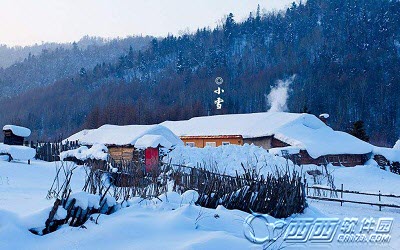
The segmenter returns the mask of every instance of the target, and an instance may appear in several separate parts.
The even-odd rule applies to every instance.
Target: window
[[[222,142],[222,145],[230,145],[230,142]]]
[[[216,142],[206,142],[205,146],[214,147],[216,147]]]
[[[195,147],[195,143],[193,142],[186,142],[186,144],[185,145],[189,147]]]

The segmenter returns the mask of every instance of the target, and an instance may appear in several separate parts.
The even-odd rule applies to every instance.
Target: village
[[[329,125],[329,114],[323,114],[318,117],[307,113],[265,112],[259,113],[207,116],[178,121],[167,121],[154,125],[104,125],[96,129],[84,129],[58,142],[28,142],[30,129],[15,125],[3,126],[4,140],[0,147],[0,152],[7,166],[0,163],[0,168],[19,169],[29,175],[51,167],[53,171],[41,185],[41,201],[45,195],[47,202],[32,200],[33,207],[45,204],[48,208],[43,211],[26,230],[37,237],[55,234],[67,226],[74,228],[87,228],[89,223],[98,224],[99,216],[117,215],[129,207],[160,206],[164,210],[188,205],[213,210],[220,208],[247,213],[267,214],[277,219],[288,219],[297,214],[307,216],[318,207],[321,212],[335,213],[349,206],[356,211],[372,211],[374,215],[397,216],[400,206],[400,193],[396,187],[400,177],[400,150],[397,143],[393,148],[384,148],[375,146],[344,132],[333,130]],[[1,176],[0,194],[9,189],[9,177]],[[285,238],[267,242],[273,245],[285,243]],[[14,208],[16,204],[2,204],[0,209]],[[4,200],[11,203],[16,199],[13,195]],[[397,240],[393,239],[380,244],[391,244]],[[24,178],[13,173],[14,178]],[[389,182],[380,182],[381,178]],[[44,182],[51,186],[42,186]],[[195,221],[196,229],[199,223]]]
[[[30,134],[30,129],[14,125],[7,125],[3,126],[4,138],[1,154],[9,156],[9,160],[29,160],[36,158],[49,161],[60,160],[60,155],[76,161],[91,159],[122,161],[144,161],[146,165],[160,165],[163,159],[159,157],[162,152],[170,151],[181,146],[202,148],[209,147],[213,148],[221,146],[234,145],[242,146],[246,144],[260,147],[277,156],[285,156],[298,165],[305,165],[312,164],[320,166],[330,164],[337,166],[353,167],[359,165],[363,165],[370,160],[375,160],[382,168],[387,167],[393,172],[398,172],[400,158],[398,148],[399,141],[393,148],[378,147],[361,140],[345,132],[335,131],[328,126],[329,114],[322,114],[318,117],[310,114],[279,112],[258,113],[208,116],[179,121],[166,121],[156,125],[130,125],[122,126],[106,124],[96,129],[84,129],[59,142],[51,143],[29,143],[26,139]],[[102,153],[107,153],[107,157],[98,158],[96,150],[88,150],[95,145]],[[35,154],[31,149],[35,147]]]

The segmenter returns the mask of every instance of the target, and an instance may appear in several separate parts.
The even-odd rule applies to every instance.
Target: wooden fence
[[[399,199],[400,196],[391,194],[383,194],[379,191],[378,193],[373,193],[363,192],[348,190],[344,190],[342,183],[341,189],[333,189],[325,187],[313,186],[309,187],[307,183],[306,190],[307,198],[311,199],[327,201],[336,202],[340,202],[341,206],[345,203],[363,204],[364,205],[378,206],[380,211],[382,207],[400,208],[400,205],[394,204],[382,203],[382,197],[388,198]],[[345,199],[343,197],[344,194],[351,194],[356,196],[360,196],[377,197],[377,202],[355,200]],[[331,197],[327,197],[327,193],[323,192],[329,192]],[[314,192],[311,194],[310,189]],[[338,197],[340,194],[340,198]]]
[[[57,161],[61,160],[59,156],[61,152],[78,148],[79,146],[78,141],[69,141],[61,142],[63,141],[53,142],[34,142],[30,141],[32,142],[26,142],[25,145],[36,149],[36,154],[35,158],[38,159],[50,162]]]
[[[106,188],[103,180],[110,179],[105,183],[113,183],[113,196],[117,199],[127,200],[131,197],[154,198],[168,191],[182,193],[188,190],[196,190],[199,194],[198,200],[193,202],[203,207],[212,208],[222,205],[229,209],[237,209],[248,212],[266,213],[278,218],[284,218],[296,213],[301,213],[306,206],[306,198],[304,185],[298,172],[281,172],[264,176],[257,175],[255,171],[245,170],[243,175],[238,173],[234,177],[210,171],[202,166],[198,168],[165,163],[161,165],[159,169],[146,172],[143,163],[136,162],[89,161],[85,163],[90,168],[84,190],[93,194],[102,194]],[[172,190],[169,189],[171,181],[173,182]]]

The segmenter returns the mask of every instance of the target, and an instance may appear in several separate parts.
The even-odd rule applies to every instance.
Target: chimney
[[[319,115],[319,119],[327,125],[328,125],[328,121],[329,115],[330,114],[324,113]]]

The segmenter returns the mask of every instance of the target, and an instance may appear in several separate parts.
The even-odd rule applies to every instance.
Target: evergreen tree
[[[301,109],[300,113],[304,113],[311,114],[310,110],[308,108],[307,104],[304,104],[303,108]]]
[[[364,141],[369,142],[369,137],[366,132],[364,126],[364,122],[360,120],[359,120],[355,122],[354,121],[353,126],[349,133],[354,136]]]
[[[79,72],[80,77],[85,77],[87,74],[86,69],[82,67]]]

